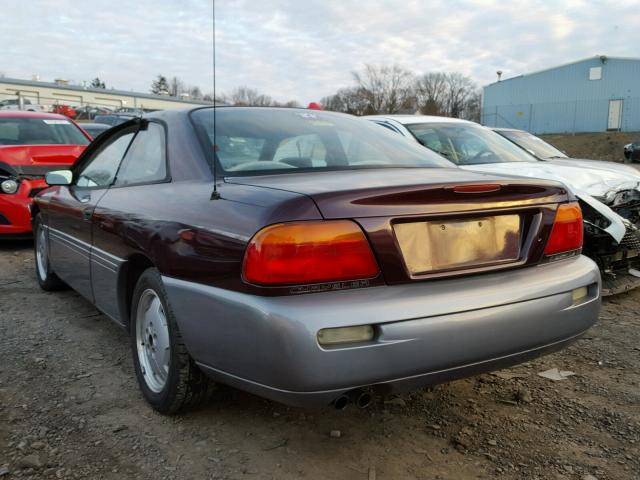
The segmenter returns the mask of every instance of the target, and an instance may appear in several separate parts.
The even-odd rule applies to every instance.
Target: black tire
[[[139,386],[147,402],[158,412],[164,414],[173,414],[190,409],[209,399],[213,390],[213,383],[197,366],[188,353],[179,330],[159,273],[155,268],[149,268],[143,272],[136,285],[132,299],[130,325],[131,346],[135,372]],[[141,351],[145,348],[143,342],[138,340],[137,330],[138,326],[138,311],[143,301],[143,294],[148,295],[149,290],[156,294],[160,301],[168,330],[169,344],[169,353],[168,374],[163,386],[159,391],[154,391],[147,382],[140,357],[145,353],[139,353],[139,342]]]
[[[39,286],[46,291],[54,291],[68,288],[66,284],[57,276],[50,265],[49,254],[49,239],[48,230],[43,226],[41,214],[37,214],[33,222],[34,248],[34,255],[36,276]]]

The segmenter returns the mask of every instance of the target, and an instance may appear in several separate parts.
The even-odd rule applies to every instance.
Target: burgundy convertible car
[[[296,109],[213,107],[182,111],[158,112],[114,127],[91,144],[70,171],[49,172],[46,180],[53,187],[38,195],[34,209],[35,255],[39,283],[46,291],[69,285],[130,332],[136,375],[145,398],[158,412],[173,413],[208,397],[211,379],[295,406],[367,404],[373,395],[406,390],[510,365],[562,347],[577,338],[596,321],[600,307],[600,275],[594,262],[580,254],[583,230],[580,208],[562,184],[470,172],[455,168],[445,159],[361,119],[342,114]]]

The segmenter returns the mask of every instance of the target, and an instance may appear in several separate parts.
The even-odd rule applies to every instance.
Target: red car
[[[31,206],[34,196],[40,191],[47,187],[44,177],[47,172],[70,167],[92,139],[71,120],[61,115],[35,112],[15,111],[0,111],[0,238],[18,238],[30,236],[32,228],[31,223]]]
[[[77,111],[73,108],[67,105],[63,105],[62,104],[58,105],[54,105],[51,111],[56,114],[60,114],[70,118],[75,118],[77,115]]]

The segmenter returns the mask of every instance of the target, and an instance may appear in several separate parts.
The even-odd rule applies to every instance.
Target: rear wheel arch
[[[139,278],[148,268],[156,268],[155,264],[146,256],[140,253],[136,253],[127,259],[122,268],[119,275],[118,288],[118,304],[121,320],[124,325],[128,327],[130,323],[131,309],[131,304],[134,291]]]

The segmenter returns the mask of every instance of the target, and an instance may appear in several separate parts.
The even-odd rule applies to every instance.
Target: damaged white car
[[[563,182],[579,199],[583,211],[585,234],[583,253],[593,259],[599,265],[603,280],[603,295],[612,295],[640,286],[640,172],[631,166],[602,161],[555,158],[542,161],[490,129],[472,122],[443,117],[406,115],[366,116],[370,120],[409,138],[440,154],[462,168],[477,171],[555,180]]]

